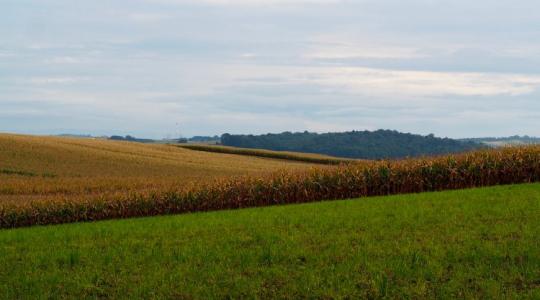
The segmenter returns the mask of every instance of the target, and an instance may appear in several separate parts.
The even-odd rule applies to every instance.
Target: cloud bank
[[[211,135],[223,133],[260,133],[290,130],[334,131],[387,128],[419,133],[453,137],[496,136],[519,134],[540,135],[540,20],[536,13],[540,8],[538,1],[524,0],[518,5],[510,1],[473,1],[319,0],[134,0],[77,2],[62,0],[44,2],[36,0],[22,1],[7,0],[0,12],[0,125],[0,131],[44,134],[72,132],[96,134],[129,134],[156,138],[178,135]]]

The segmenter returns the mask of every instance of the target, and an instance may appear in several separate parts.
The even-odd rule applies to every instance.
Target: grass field
[[[395,196],[195,214],[4,230],[0,230],[0,295],[3,299],[94,298],[163,298],[186,299],[239,298],[341,298],[484,299],[489,298],[540,299],[540,184],[529,184],[456,191]]]
[[[0,134],[0,202],[19,202],[38,199],[55,199],[59,197],[94,197],[98,195],[110,195],[116,193],[137,192],[151,190],[165,190],[184,185],[190,182],[210,181],[217,178],[245,175],[261,175],[284,169],[291,170],[311,168],[311,164],[282,160],[225,154],[194,151],[166,145],[156,145],[100,140],[52,137],[46,137]]]

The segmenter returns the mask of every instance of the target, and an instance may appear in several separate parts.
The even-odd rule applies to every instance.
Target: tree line
[[[221,139],[221,144],[227,146],[265,149],[279,151],[290,151],[323,154],[339,157],[365,159],[404,158],[409,157],[416,157],[426,155],[434,155],[463,152],[484,147],[478,143],[471,141],[461,141],[453,139],[436,137],[432,134],[425,136],[408,133],[403,133],[393,130],[378,130],[376,131],[356,131],[333,133],[294,132],[286,132],[275,134],[253,135],[242,135],[222,134]]]

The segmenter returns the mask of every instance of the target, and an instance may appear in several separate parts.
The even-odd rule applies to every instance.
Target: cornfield
[[[336,165],[354,161],[351,159],[347,159],[317,154],[304,153],[281,151],[275,151],[260,149],[253,149],[211,145],[197,144],[181,144],[183,145],[176,145],[181,148],[198,151],[211,152],[217,153],[234,154],[268,158],[279,159],[283,159],[291,161],[296,161],[319,164]]]
[[[228,178],[242,176],[258,176],[275,172],[283,169],[292,170],[309,170],[313,165],[308,163],[285,160],[265,159],[244,155],[234,155],[187,150],[169,145],[160,145],[100,140],[0,134],[0,206],[5,202],[23,202],[68,196],[72,199],[84,197],[94,199],[103,196],[111,198],[111,194],[121,193],[172,190],[192,182],[206,182],[221,178]]]
[[[423,192],[497,185],[535,182],[540,180],[540,146],[529,146],[494,150],[484,150],[461,154],[428,158],[350,163],[331,168],[326,167],[315,168],[308,171],[284,171],[269,175],[254,176],[231,179],[221,179],[208,183],[195,183],[175,190],[163,191],[148,191],[115,196],[77,199],[68,197],[44,201],[29,201],[22,204],[5,203],[0,205],[0,227],[4,228],[121,218],[160,215],[250,207],[364,197],[368,196]]]

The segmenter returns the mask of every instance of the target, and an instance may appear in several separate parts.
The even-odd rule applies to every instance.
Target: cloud
[[[354,93],[387,95],[392,94],[397,94],[422,97],[423,96],[443,96],[447,95],[470,96],[483,96],[506,95],[514,96],[531,93],[540,86],[540,76],[476,73],[405,71],[344,67],[330,69],[314,81],[320,84],[340,86],[349,91]]]
[[[156,22],[166,20],[171,18],[171,16],[167,14],[159,13],[150,13],[139,12],[135,13],[132,13],[128,14],[128,18],[133,21],[137,22],[148,23]]]
[[[47,64],[78,64],[83,62],[80,58],[69,56],[60,56],[58,57],[54,57],[45,59],[44,62]]]
[[[201,4],[201,3],[214,5],[227,6],[249,6],[272,5],[288,5],[311,4],[334,4],[339,3],[344,1],[342,0],[146,0],[146,2],[154,3],[173,4],[178,4],[182,5],[189,4]]]
[[[4,52],[0,51],[0,58],[4,58],[15,57],[16,55],[14,53]]]
[[[423,57],[422,49],[413,45],[409,46],[397,45],[394,43],[381,41],[367,36],[359,37],[355,34],[338,33],[336,34],[319,34],[310,38],[310,46],[303,56],[308,59],[334,60],[339,59],[353,59],[357,58],[374,59],[407,59]]]
[[[37,85],[58,84],[72,84],[86,80],[88,80],[88,78],[78,77],[35,77],[30,79],[30,83],[33,84]]]
[[[331,130],[387,128],[415,132],[454,136],[518,134],[540,135],[536,111],[540,111],[540,51],[538,1],[524,0],[518,5],[508,0],[494,1],[358,0],[148,0],[88,1],[75,4],[67,0],[43,1],[14,1],[0,12],[0,114],[0,129],[27,132],[50,132],[65,129],[95,129],[95,133],[122,132],[143,136],[161,137],[180,121],[184,134],[218,134],[224,132],[258,133],[288,130]]]
[[[531,93],[540,87],[540,75],[504,74],[465,72],[441,72],[393,70],[369,68],[324,66],[304,68],[300,67],[280,67],[262,66],[258,68],[250,67],[246,69],[240,65],[235,68],[238,77],[233,91],[251,94],[278,96],[288,94],[334,94],[338,92],[363,95],[384,96],[392,98],[399,97],[423,97],[432,96],[439,97],[451,95],[460,96],[491,96],[500,95],[517,96]],[[270,81],[264,83],[264,78],[246,80],[241,74],[257,73],[272,76]],[[235,80],[234,76],[229,80]]]
[[[305,54],[305,58],[312,59],[349,59],[353,58],[384,59],[398,58],[400,59],[415,58],[423,56],[415,49],[405,48],[381,47],[364,47],[356,45],[336,45],[329,47],[321,47]]]

